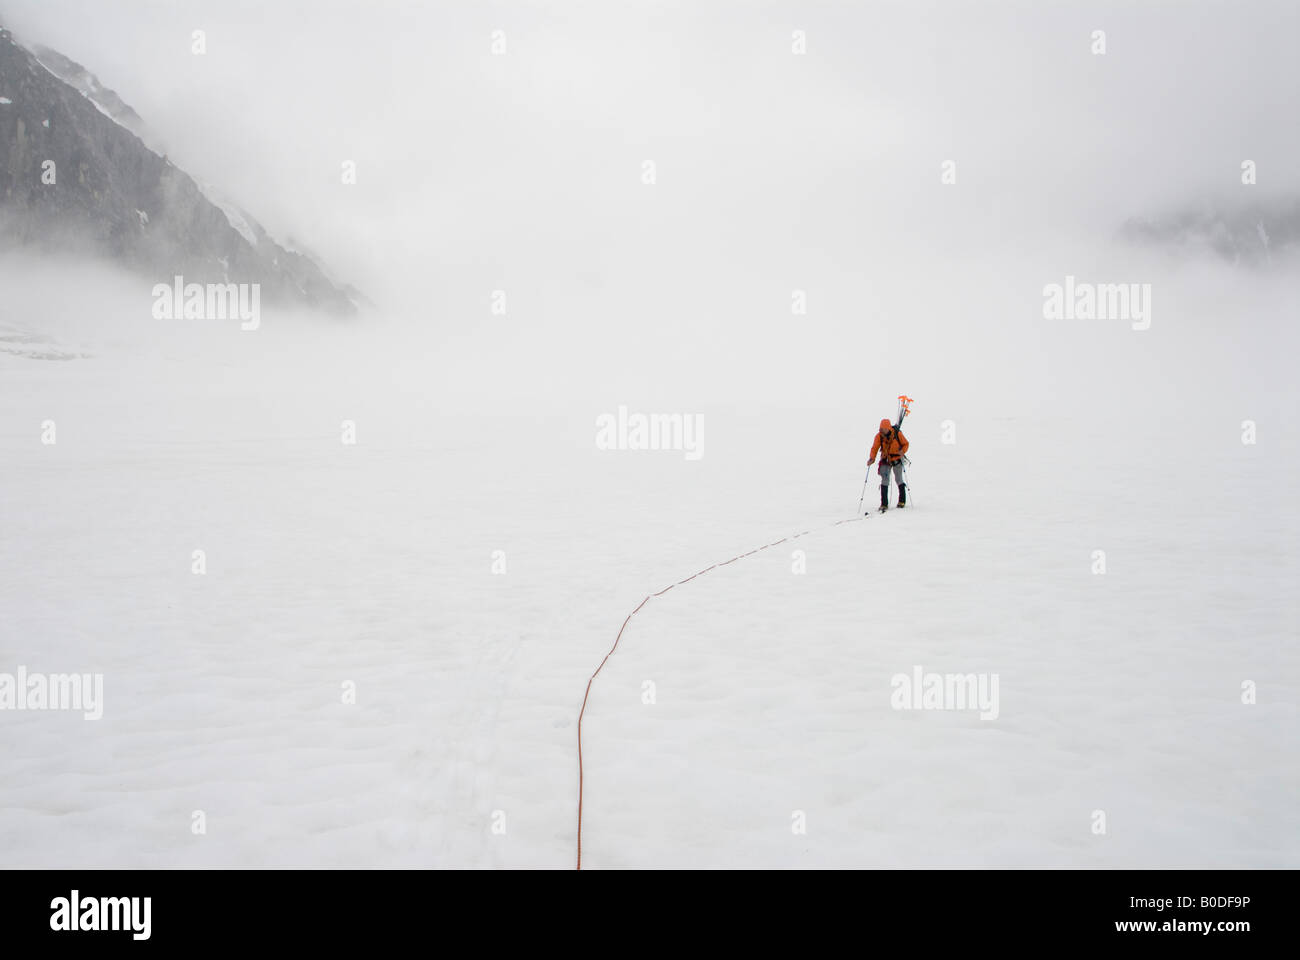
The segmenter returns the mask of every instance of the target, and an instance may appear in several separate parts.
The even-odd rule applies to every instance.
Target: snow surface
[[[1292,394],[1248,395],[1250,370],[1216,339],[1221,391],[1162,390],[1124,352],[1205,334],[1154,326],[1146,342],[1117,331],[1105,356],[1106,387],[1072,408],[1059,400],[1083,394],[1083,348],[1053,372],[1060,386],[998,413],[913,389],[911,508],[831,528],[856,512],[869,433],[904,385],[873,378],[863,409],[706,405],[705,456],[595,449],[595,417],[621,401],[612,394],[507,409],[492,406],[487,359],[462,342],[447,353],[375,327],[146,325],[147,336],[67,312],[48,334],[88,358],[55,363],[0,350],[0,670],[103,672],[105,717],[0,710],[0,861],[9,866],[381,865],[572,867],[577,801],[575,722],[587,680],[642,597],[705,567],[801,529],[810,535],[706,574],[645,605],[593,687],[585,719],[584,866],[1297,866],[1297,795],[1297,452]],[[1000,715],[890,709],[890,677],[919,665],[928,671],[1000,674]],[[1245,415],[1260,422],[1257,446],[1236,440]],[[358,444],[340,443],[340,421],[356,421]],[[956,418],[958,443],[940,443],[944,419]],[[468,389],[451,382],[456,364],[475,372]],[[207,575],[191,573],[193,550],[206,550]],[[44,420],[57,422],[57,444],[40,444]],[[1240,703],[1245,680],[1258,684],[1258,704]],[[806,574],[792,573],[792,549],[806,551]],[[1093,834],[1093,810],[1106,811],[1107,834]],[[1107,573],[1091,573],[1096,549],[1106,550]],[[507,573],[492,574],[494,550],[505,551]],[[1185,387],[1203,373],[1170,372]],[[208,832],[190,831],[200,809]]]

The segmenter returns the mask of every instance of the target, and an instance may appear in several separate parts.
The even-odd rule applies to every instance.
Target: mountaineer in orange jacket
[[[889,478],[891,469],[899,489],[898,508],[904,508],[906,504],[906,486],[903,473],[903,458],[909,447],[909,442],[901,431],[894,428],[888,419],[881,419],[879,430],[872,444],[868,466],[873,465],[879,452],[881,463],[878,472],[882,478],[881,491],[881,512],[885,511],[888,507]]]

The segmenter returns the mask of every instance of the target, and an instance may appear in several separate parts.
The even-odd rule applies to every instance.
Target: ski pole
[[[870,475],[870,466],[869,464],[867,473],[864,479],[864,483],[858,510],[861,515],[862,507],[865,497],[865,492],[869,483]]]

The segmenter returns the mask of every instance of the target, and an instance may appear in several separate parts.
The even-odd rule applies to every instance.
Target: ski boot
[[[897,506],[900,510],[906,507],[906,484],[899,484],[899,494]]]
[[[880,512],[885,512],[888,508],[888,492],[889,488],[887,483],[881,485],[881,495]]]

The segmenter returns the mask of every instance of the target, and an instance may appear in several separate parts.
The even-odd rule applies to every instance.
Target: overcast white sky
[[[525,376],[533,393],[581,375],[634,401],[676,376],[685,385],[716,382],[721,357],[759,381],[779,361],[856,362],[869,350],[917,365],[909,392],[920,392],[922,377],[948,378],[923,346],[947,337],[949,359],[998,337],[1023,345],[1025,331],[999,323],[1006,310],[1034,312],[1041,284],[1090,269],[1096,258],[1052,259],[1044,251],[1082,242],[1101,251],[1124,218],[1211,201],[1270,200],[1300,194],[1299,6],[1291,0],[1235,2],[942,3],[752,2],[420,2],[396,0],[0,0],[0,13],[26,43],[46,42],[83,63],[138,110],[182,168],[222,188],[278,236],[292,235],[387,308],[454,332],[484,313],[491,289],[510,293],[510,337],[477,341],[483,365]],[[569,369],[570,358],[634,346],[642,360],[607,373]],[[793,287],[808,289],[812,321],[793,339],[779,326]],[[1244,158],[1258,163],[1259,185],[1243,194],[1238,171]],[[340,184],[342,161],[357,161],[359,184]],[[957,162],[957,185],[940,184],[942,161]],[[193,30],[207,31],[207,55],[190,53]],[[792,55],[792,31],[806,31],[807,54]],[[491,54],[492,31],[504,30],[507,54]],[[1090,52],[1095,29],[1106,31],[1106,55]],[[640,182],[645,160],[657,164],[657,185]],[[850,390],[848,369],[826,375]],[[1104,279],[1130,280],[1121,262]],[[983,295],[982,329],[970,305]]]
[[[797,236],[820,246],[867,250],[935,232],[987,231],[994,220],[1023,231],[1106,226],[1130,215],[1231,190],[1242,158],[1260,163],[1260,193],[1297,190],[1300,6],[1292,2],[947,3],[703,2],[417,2],[405,0],[0,0],[0,13],[29,41],[48,43],[79,60],[138,109],[184,168],[224,188],[276,231],[300,236],[345,273],[373,286],[432,262],[449,269],[526,256],[587,260],[593,272],[631,224],[645,241],[668,240],[699,255],[722,244],[742,249],[765,236]],[[658,221],[646,209],[639,164],[649,158],[659,167]],[[957,160],[958,191],[939,189],[938,164]],[[338,183],[343,159],[359,162],[357,187]],[[1108,53],[1098,58],[1088,50],[1091,30],[1105,29]],[[190,54],[190,33],[207,30],[207,56]],[[791,31],[807,31],[807,55],[791,56]],[[507,55],[490,55],[492,30],[505,31]]]

